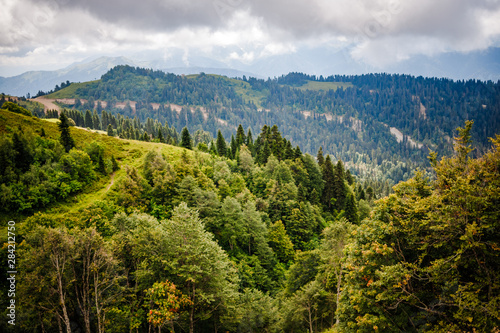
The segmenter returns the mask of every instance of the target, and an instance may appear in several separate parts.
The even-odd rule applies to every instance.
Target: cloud
[[[37,56],[46,61],[51,57],[71,61],[99,53],[106,54],[173,47],[210,53],[215,46],[231,49],[224,57],[249,62],[274,54],[293,53],[302,45],[310,46],[327,44],[337,48],[347,47],[353,59],[378,66],[408,58],[416,54],[430,55],[450,51],[466,52],[498,46],[500,34],[500,1],[494,0],[314,0],[140,0],[0,0],[3,9],[0,13],[0,56],[1,65],[36,63]]]

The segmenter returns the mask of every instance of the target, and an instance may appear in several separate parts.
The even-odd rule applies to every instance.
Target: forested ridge
[[[496,332],[500,326],[500,246],[498,239],[500,224],[500,136],[493,137],[486,152],[486,142],[473,149],[475,122],[465,121],[454,134],[453,153],[446,157],[431,151],[429,172],[416,171],[411,179],[398,184],[388,197],[387,182],[354,175],[341,158],[318,145],[310,156],[275,124],[247,130],[239,123],[225,138],[223,126],[214,133],[185,126],[176,130],[175,123],[126,118],[112,110],[87,111],[69,110],[61,112],[57,123],[32,117],[29,111],[8,101],[0,112],[0,161],[2,169],[1,223],[4,230],[9,220],[16,219],[16,251],[18,272],[16,329],[20,331],[119,332],[185,331],[190,332],[346,332],[373,331]],[[99,133],[71,126],[83,121],[83,127],[107,130]],[[7,289],[6,269],[2,269],[1,288]],[[289,76],[288,88],[302,84]],[[5,321],[1,321],[2,331],[14,331]],[[9,255],[7,246],[1,247],[2,259]],[[8,300],[1,298],[2,310]]]
[[[75,104],[64,106],[86,112],[96,110],[99,117],[104,109],[110,115],[128,117],[135,131],[137,123],[157,122],[165,127],[175,128],[178,133],[185,127],[192,133],[202,129],[215,138],[219,129],[228,142],[238,125],[257,133],[264,125],[277,125],[285,137],[305,152],[315,154],[321,145],[325,152],[342,160],[356,174],[388,179],[394,184],[411,176],[411,170],[417,167],[429,168],[426,156],[430,150],[446,155],[452,154],[453,131],[467,120],[474,120],[476,125],[472,131],[476,152],[484,152],[489,145],[488,139],[500,131],[500,86],[498,82],[466,81],[384,74],[318,77],[299,73],[292,73],[278,78],[265,80],[252,78],[230,79],[226,77],[206,74],[182,76],[141,68],[118,66],[102,76],[101,80],[68,86],[47,97],[60,98],[76,98]],[[114,129],[121,133],[124,125],[119,122]],[[105,126],[100,123],[93,128],[106,130]],[[157,125],[150,134],[157,135]],[[396,138],[398,130],[403,136]]]

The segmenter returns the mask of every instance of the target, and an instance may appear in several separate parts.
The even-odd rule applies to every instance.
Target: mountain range
[[[225,62],[202,54],[189,53],[180,49],[168,49],[168,52],[141,52],[127,57],[123,56],[115,57],[104,56],[96,58],[90,58],[61,69],[52,71],[31,71],[11,77],[0,77],[0,92],[16,96],[35,95],[39,90],[46,91],[53,89],[55,85],[65,81],[76,82],[83,82],[98,79],[110,69],[118,65],[128,65],[156,69],[177,74],[196,74],[203,72],[210,74],[216,74],[232,77],[252,77],[261,78],[276,77],[291,72],[300,72],[317,75],[325,75],[344,74],[349,75],[381,72],[390,73],[401,73],[427,77],[444,77],[456,80],[467,79],[491,80],[496,81],[500,79],[500,48],[490,48],[486,50],[467,53],[444,53],[433,57],[420,55],[381,68],[364,64],[355,60],[346,52],[335,50],[325,47],[303,48],[293,53],[281,55],[273,55],[250,62],[245,62],[225,57]]]

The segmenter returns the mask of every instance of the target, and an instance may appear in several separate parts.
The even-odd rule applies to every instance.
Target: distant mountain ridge
[[[98,79],[112,68],[119,65],[139,66],[144,67],[158,69],[179,75],[184,74],[198,74],[200,73],[224,75],[230,77],[242,77],[242,75],[262,78],[262,76],[248,72],[227,68],[221,68],[194,66],[178,67],[168,67],[168,62],[161,61],[139,62],[133,60],[125,57],[101,57],[96,59],[73,64],[60,70],[52,71],[31,71],[12,77],[0,77],[0,93],[16,96],[25,96],[29,93],[32,97],[40,91],[49,91],[62,82],[84,82]],[[174,65],[181,65],[177,62],[173,62]]]
[[[0,92],[17,96],[24,96],[27,94],[35,95],[39,90],[46,91],[53,89],[55,85],[65,81],[76,82],[80,82],[98,79],[110,69],[118,65],[133,64],[131,60],[124,57],[101,57],[90,62],[76,63],[62,69],[54,71],[30,71],[16,76],[4,78],[0,76]]]
[[[39,90],[49,91],[62,82],[83,82],[98,79],[110,69],[118,65],[128,65],[159,70],[176,74],[197,74],[201,72],[223,75],[230,77],[242,77],[271,78],[292,72],[301,72],[320,76],[339,75],[353,75],[375,73],[402,73],[417,76],[447,78],[455,80],[470,79],[500,81],[500,48],[490,48],[486,50],[467,53],[445,53],[435,56],[416,55],[406,60],[380,67],[371,66],[353,59],[347,50],[336,50],[326,47],[315,47],[313,48],[302,48],[293,53],[268,56],[249,63],[223,56],[228,52],[236,52],[231,49],[217,51],[218,56],[210,56],[195,52],[187,53],[183,50],[172,48],[165,54],[158,52],[144,52],[128,57],[113,57],[103,56],[99,58],[86,60],[55,71],[30,71],[13,77],[0,77],[0,92],[16,96],[35,95]],[[226,58],[225,62],[215,59],[215,57]]]

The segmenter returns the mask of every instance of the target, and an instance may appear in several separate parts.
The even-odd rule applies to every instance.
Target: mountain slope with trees
[[[28,110],[7,103],[0,113],[0,160],[9,172],[2,176],[1,219],[4,230],[8,220],[16,219],[16,254],[19,268],[16,298],[22,306],[17,308],[18,325],[24,330],[107,332],[172,330],[193,332],[218,331],[244,332],[399,331],[446,331],[497,330],[499,326],[498,223],[500,139],[497,135],[489,152],[476,158],[472,152],[472,121],[459,129],[453,156],[440,159],[431,153],[434,180],[426,179],[422,172],[393,188],[396,193],[374,202],[384,192],[381,183],[365,181],[352,175],[343,162],[319,148],[315,157],[304,153],[280,132],[278,126],[264,126],[254,134],[238,126],[227,143],[220,131],[216,141],[208,135],[208,144],[186,128],[175,138],[183,147],[166,144],[161,129],[155,137],[146,130],[149,123],[138,125],[139,137],[115,137],[113,125],[106,134],[69,126],[71,115],[77,119],[76,109],[61,112],[58,124],[31,116]],[[1,289],[7,289],[6,269],[2,269]],[[5,245],[0,252],[4,259],[10,252]],[[103,120],[90,114],[87,121]],[[4,320],[2,331],[12,330]],[[1,299],[2,309],[7,309],[6,299]],[[40,191],[53,192],[53,199]],[[8,192],[23,187],[13,196]]]
[[[256,132],[266,124],[276,124],[294,147],[298,145],[305,152],[315,154],[320,145],[328,153],[343,161],[356,174],[381,178],[385,176],[395,182],[409,178],[414,167],[429,167],[426,157],[430,149],[446,156],[451,154],[453,131],[467,120],[474,120],[476,125],[472,132],[476,148],[483,153],[488,145],[488,139],[500,130],[500,86],[498,82],[466,81],[416,77],[405,75],[374,74],[355,76],[317,77],[295,72],[272,80],[250,78],[234,79],[213,75],[178,76],[157,71],[120,65],[106,73],[100,80],[82,84],[75,90],[70,86],[57,92],[57,97],[76,98],[75,104],[67,105],[83,112],[96,110],[99,116],[105,111],[110,114],[127,116],[132,123],[155,121],[179,132],[186,126],[192,134],[198,130],[206,131],[215,138],[219,129],[227,141],[239,124]],[[123,130],[118,124],[113,128],[119,132]],[[369,169],[373,174],[367,175]]]

